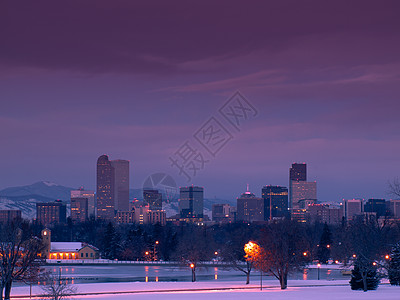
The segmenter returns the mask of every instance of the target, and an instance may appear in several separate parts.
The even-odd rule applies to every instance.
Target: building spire
[[[247,182],[247,193],[249,193],[249,184]]]

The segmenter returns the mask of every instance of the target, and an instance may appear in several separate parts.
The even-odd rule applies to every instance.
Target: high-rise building
[[[293,163],[291,168],[290,169],[290,175],[289,177],[290,181],[307,181],[307,165],[304,163]]]
[[[92,216],[94,217],[96,212],[95,207],[95,196],[94,191],[84,190],[83,187],[82,187],[77,190],[71,190],[71,202],[72,204],[72,199],[77,198],[86,198],[88,203],[87,213],[89,218],[90,217]],[[72,210],[71,213],[72,215]]]
[[[114,189],[115,183],[115,178],[114,169],[107,155],[103,155],[98,158],[97,163],[97,190],[96,194],[97,202],[97,218],[105,220],[113,220],[115,216],[115,202],[114,204],[115,193]]]
[[[336,207],[330,207],[330,205],[326,204],[312,204],[307,207],[307,214],[309,218],[310,221],[315,222],[317,221],[322,223],[326,223],[330,225],[339,225],[342,219],[342,211],[340,208]]]
[[[66,205],[62,203],[61,199],[54,202],[42,203],[36,203],[36,214],[37,212],[36,218],[37,222],[45,226],[52,224],[65,223],[66,223]]]
[[[297,186],[295,184],[295,183],[302,182],[306,182],[307,180],[307,165],[304,163],[293,163],[289,171],[289,208],[292,209],[296,209],[300,208],[297,201],[302,200],[297,198],[296,199],[296,195],[292,193],[294,188],[293,185]]]
[[[0,210],[0,224],[6,224],[11,222],[16,219],[21,219],[21,210]]]
[[[71,220],[74,222],[84,222],[88,220],[88,198],[71,198]]]
[[[387,207],[385,199],[368,199],[364,206],[364,212],[374,212],[376,213],[376,217],[378,218],[387,214],[386,211]]]
[[[363,212],[363,200],[361,199],[350,199],[346,200],[343,200],[341,204],[342,212],[344,219],[348,221],[353,219],[357,216],[362,214]]]
[[[288,207],[288,190],[286,187],[278,186],[273,186],[269,185],[262,188],[262,197],[264,200],[264,216],[265,220],[271,220],[275,218],[281,218],[289,216]]]
[[[190,186],[186,187],[180,187],[179,209],[179,213],[181,218],[203,218],[204,191],[202,187],[194,186]]]
[[[143,195],[144,203],[149,205],[151,211],[152,210],[162,210],[162,195],[158,190],[154,189],[144,189],[143,191]]]
[[[117,211],[129,211],[129,161],[125,160],[118,160],[112,160],[111,165],[114,170],[114,209]]]
[[[317,200],[317,189],[316,182],[300,181],[291,181],[290,183],[291,197],[291,208],[296,209],[300,208],[300,201],[311,200],[314,204]]]
[[[260,221],[264,221],[264,199],[256,197],[255,194],[251,193],[247,185],[247,191],[240,196],[237,200],[237,221],[248,222]]]

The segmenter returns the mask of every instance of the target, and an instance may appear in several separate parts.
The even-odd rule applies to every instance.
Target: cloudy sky
[[[260,195],[262,185],[288,185],[288,170],[292,162],[308,162],[308,179],[318,181],[318,196],[320,201],[337,201],[344,198],[389,198],[387,182],[400,174],[400,54],[400,3],[396,1],[194,1],[169,1],[87,0],[80,1],[1,1],[0,9],[0,188],[46,180],[73,187],[83,185],[88,188],[95,188],[95,166],[98,155],[108,154],[111,159],[128,159],[131,163],[131,186],[140,188],[148,175],[158,172],[170,173],[180,185],[193,184],[205,186],[205,197],[236,198],[250,183],[250,189]],[[193,136],[211,117],[215,117],[233,137],[213,157],[209,155]],[[209,161],[188,181],[169,161],[186,141]],[[237,90],[241,92],[258,113],[241,122],[239,132],[218,111]]]

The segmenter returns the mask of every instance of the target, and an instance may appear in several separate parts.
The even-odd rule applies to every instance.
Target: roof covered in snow
[[[84,246],[83,243],[79,242],[51,242],[51,251],[65,251],[63,252],[72,251],[77,251],[79,250]]]

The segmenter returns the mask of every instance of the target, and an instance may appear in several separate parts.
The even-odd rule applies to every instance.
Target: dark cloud
[[[337,1],[333,2],[309,1],[253,1],[249,3],[241,1],[202,1],[197,3],[186,1],[111,1],[95,0],[89,1],[69,1],[61,3],[52,1],[3,1],[1,11],[1,32],[0,63],[4,66],[20,66],[90,72],[124,72],[166,74],[178,71],[180,65],[211,58],[232,59],[258,51],[263,53],[264,59],[273,58],[291,48],[295,44],[300,44],[293,58],[313,50],[313,46],[330,37],[337,36],[336,45],[329,44],[328,53],[313,58],[327,64],[326,58],[333,58],[338,50],[336,60],[369,60],[381,46],[390,55],[376,55],[377,60],[388,61],[397,57],[395,50],[373,41],[385,37],[386,41],[397,38],[400,22],[397,15],[399,5],[398,1]],[[357,53],[344,53],[349,46],[342,41],[362,38],[363,48]],[[311,38],[313,44],[306,42],[307,47],[301,47],[302,42]]]

